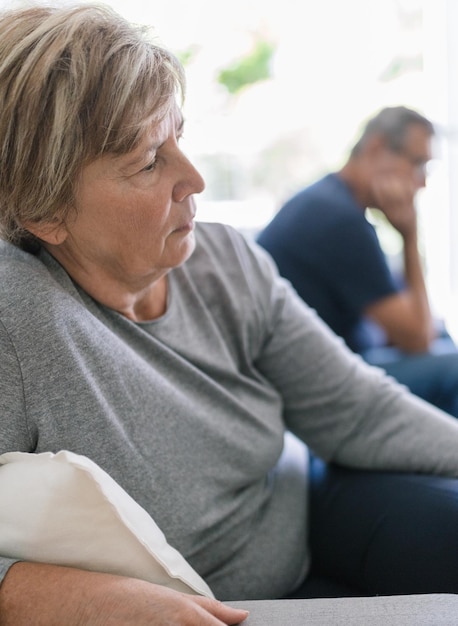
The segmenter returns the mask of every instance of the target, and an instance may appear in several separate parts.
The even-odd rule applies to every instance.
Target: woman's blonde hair
[[[182,66],[172,53],[153,42],[146,27],[133,25],[106,6],[85,4],[69,7],[36,6],[32,8],[3,12],[0,19],[0,237],[26,249],[32,249],[34,239],[22,225],[28,222],[49,223],[65,219],[74,206],[73,194],[82,167],[104,153],[124,154],[135,148],[151,116],[159,122],[184,95],[184,78]]]

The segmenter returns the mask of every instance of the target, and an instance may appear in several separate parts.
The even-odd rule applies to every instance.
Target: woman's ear
[[[27,221],[22,224],[24,228],[36,237],[46,243],[53,245],[60,245],[66,240],[68,233],[64,222],[55,220],[55,222],[35,222]]]

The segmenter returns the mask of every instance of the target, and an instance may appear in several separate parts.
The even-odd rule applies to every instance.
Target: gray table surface
[[[388,596],[369,597],[295,600],[265,600],[226,602],[231,606],[243,608],[250,611],[248,618],[243,622],[243,626],[435,626],[439,625],[458,626],[458,594],[425,594],[423,595]]]

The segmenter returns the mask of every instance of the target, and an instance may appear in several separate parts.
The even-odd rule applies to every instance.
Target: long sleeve
[[[284,403],[284,417],[287,427],[302,439],[318,454],[327,460],[361,468],[414,471],[458,476],[458,424],[456,420],[410,393],[381,370],[367,365],[360,357],[352,353],[293,291],[288,283],[275,278],[271,283],[270,300],[272,313],[270,336],[257,361],[258,367],[279,391]],[[275,275],[273,266],[270,271]]]

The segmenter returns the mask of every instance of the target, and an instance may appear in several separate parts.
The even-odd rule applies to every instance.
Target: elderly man
[[[274,258],[282,275],[290,280],[299,294],[355,352],[359,352],[369,362],[379,365],[418,395],[458,417],[458,354],[452,340],[437,329],[431,314],[418,247],[417,216],[414,202],[416,192],[426,184],[426,166],[431,157],[431,143],[435,130],[431,122],[414,110],[401,106],[384,108],[367,123],[348,160],[340,171],[330,173],[298,193],[286,203],[258,237],[258,241]],[[402,237],[404,265],[401,279],[392,273],[373,226],[366,217],[367,207],[379,209]]]

